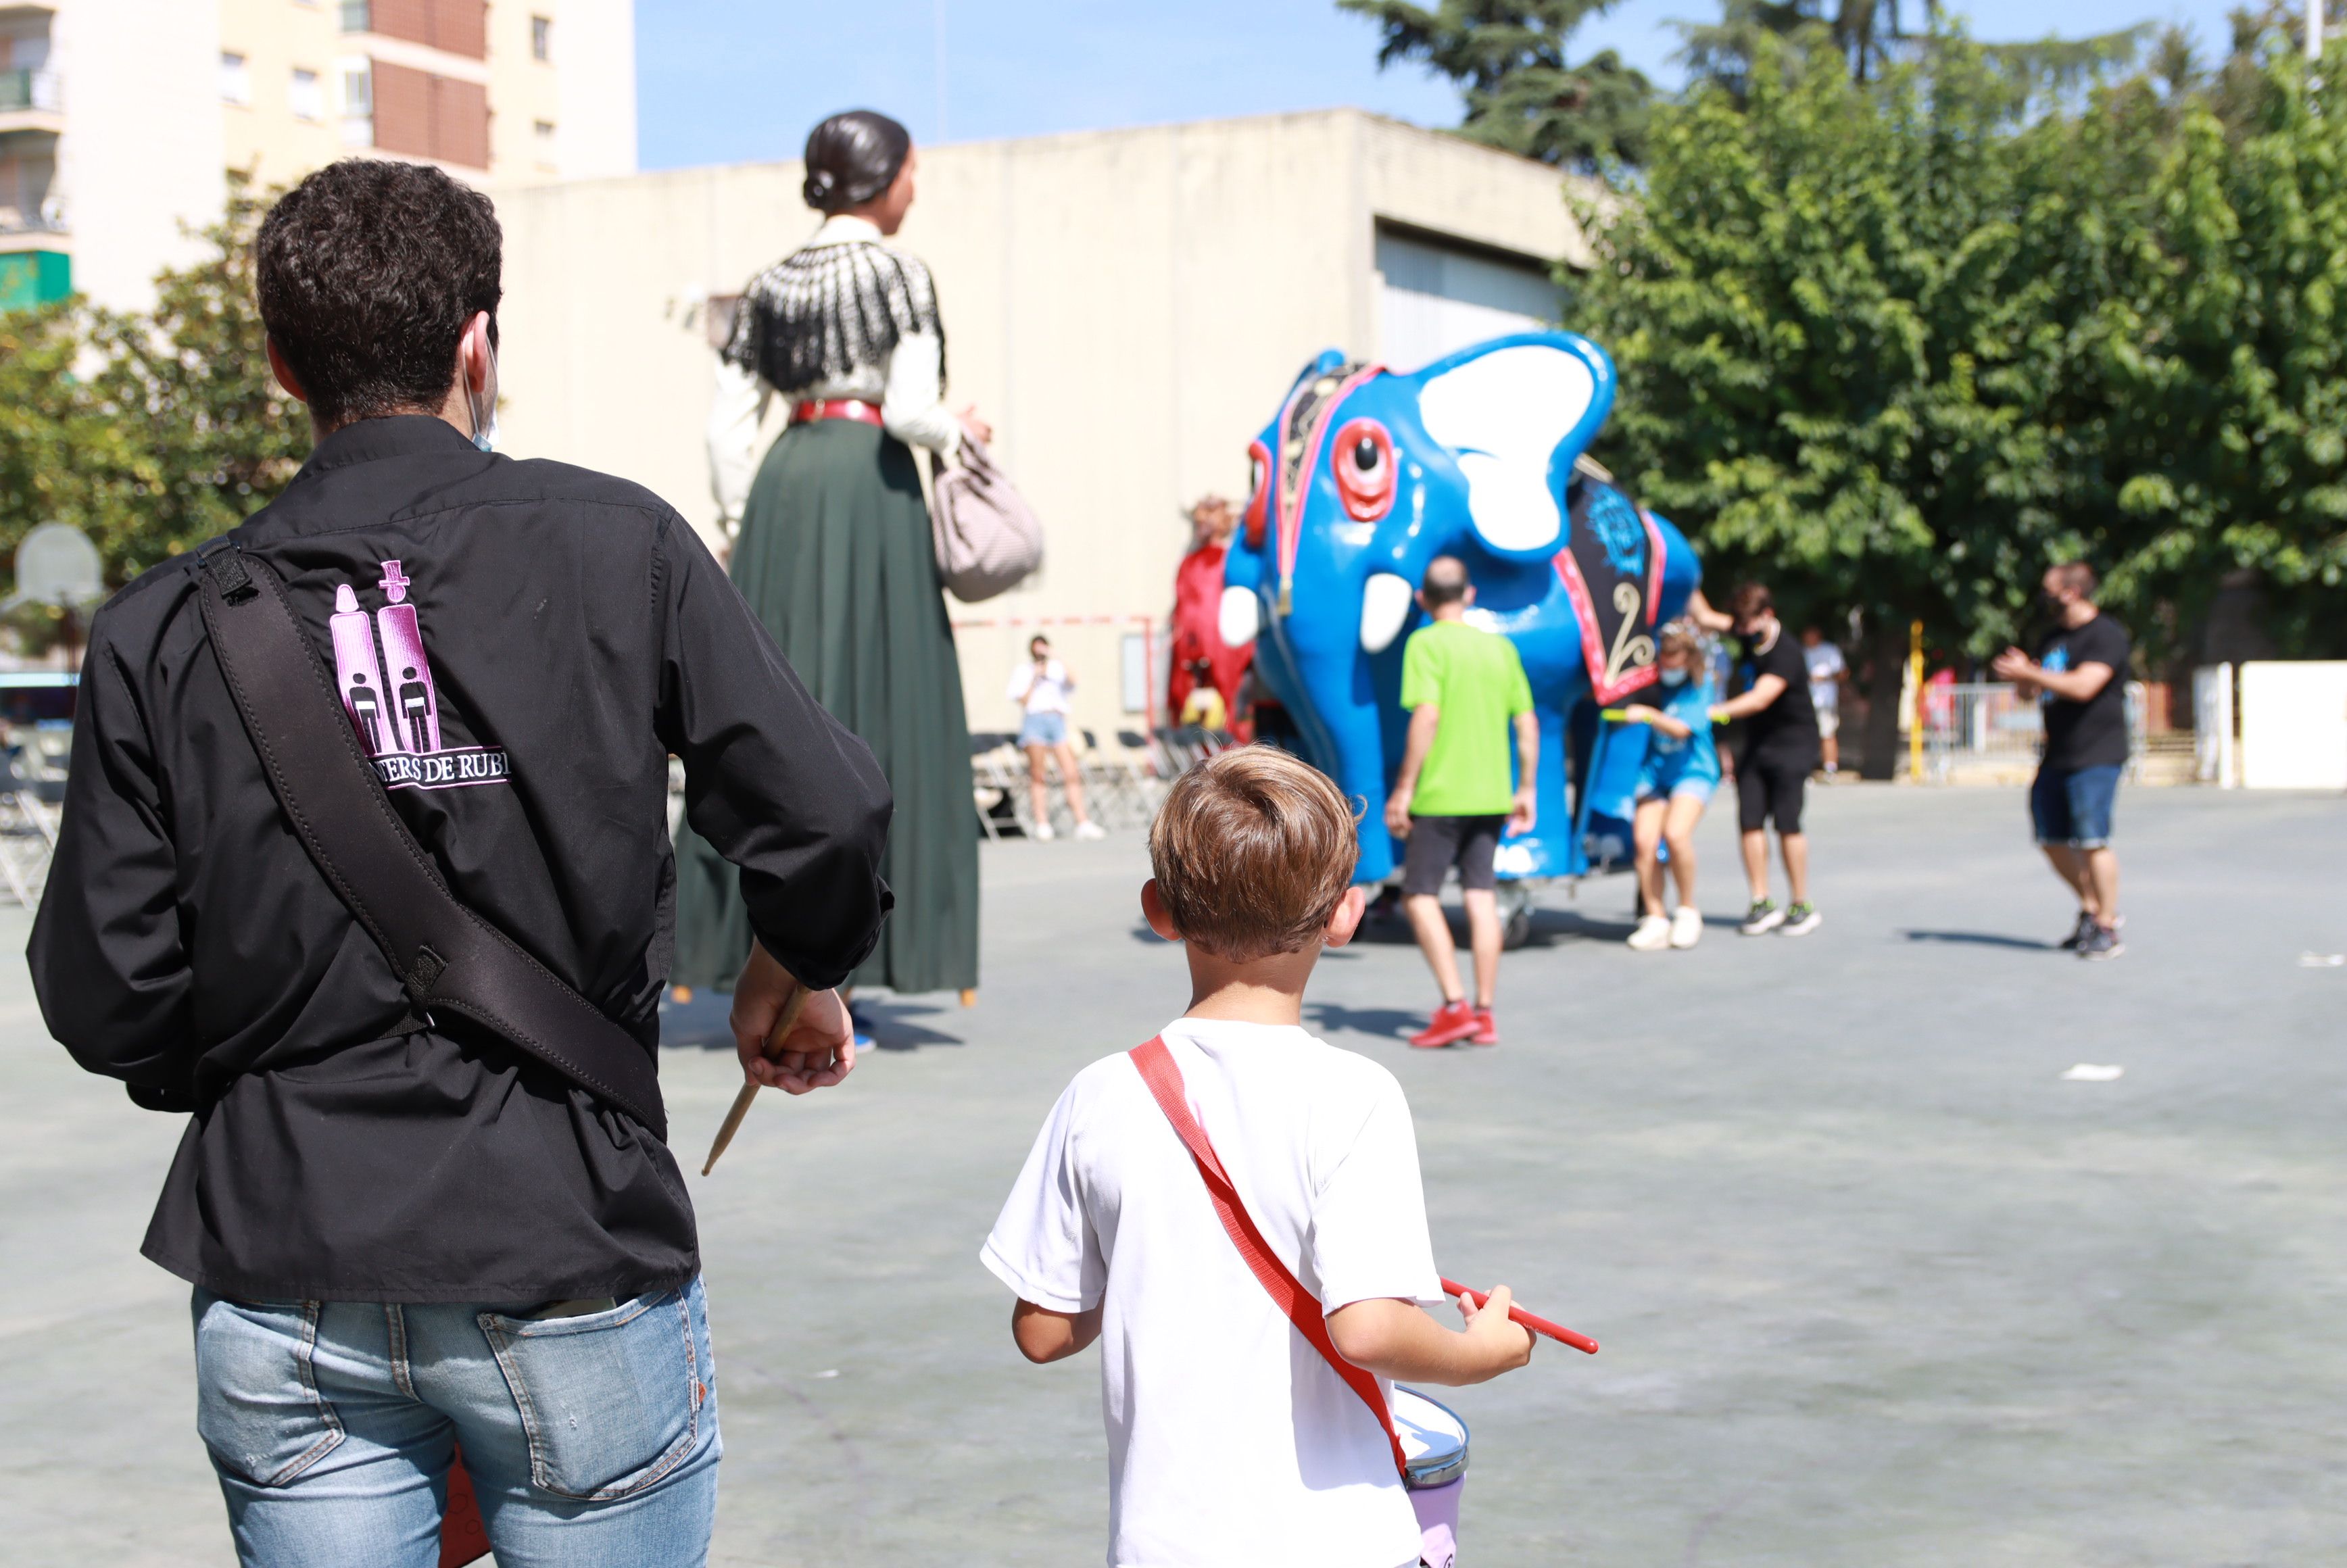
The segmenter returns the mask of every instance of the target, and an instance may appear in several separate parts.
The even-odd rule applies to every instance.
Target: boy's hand
[[[1389,796],[1385,808],[1384,820],[1389,832],[1396,837],[1406,838],[1409,835],[1411,824],[1409,809],[1415,791],[1406,786],[1398,786]]]
[[[1484,1367],[1483,1377],[1491,1377],[1525,1366],[1531,1358],[1535,1339],[1532,1332],[1509,1318],[1512,1291],[1504,1285],[1493,1286],[1481,1308],[1476,1307],[1468,1296],[1460,1296],[1456,1302],[1465,1323],[1465,1336],[1477,1360]]]
[[[1623,723],[1647,724],[1658,712],[1648,704],[1628,704],[1621,710]]]
[[[1513,794],[1512,809],[1506,825],[1506,832],[1510,834],[1522,834],[1531,831],[1537,820],[1537,807],[1534,789],[1520,788]]]

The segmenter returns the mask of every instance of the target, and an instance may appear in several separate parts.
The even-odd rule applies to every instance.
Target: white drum
[[[1469,1427],[1453,1410],[1413,1389],[1398,1385],[1393,1388],[1393,1419],[1407,1467],[1406,1483],[1422,1532],[1421,1559],[1430,1568],[1455,1568],[1459,1511],[1469,1460]]]

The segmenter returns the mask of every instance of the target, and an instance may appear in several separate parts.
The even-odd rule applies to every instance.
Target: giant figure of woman
[[[884,871],[896,907],[854,983],[914,992],[976,987],[979,905],[978,837],[961,679],[935,560],[929,520],[911,446],[950,457],[966,431],[983,442],[992,434],[972,410],[945,407],[945,335],[931,276],[920,260],[890,245],[914,200],[917,158],[906,128],[879,113],[855,110],[822,121],[806,142],[805,200],[825,217],[807,242],[747,284],[721,357],[709,434],[713,485],[723,518],[738,521],[730,573],[814,696],[871,747],[896,795]],[[734,870],[686,827],[678,829],[677,985],[726,985],[746,958],[752,937]],[[759,422],[777,394],[790,405],[791,421],[753,469]]]

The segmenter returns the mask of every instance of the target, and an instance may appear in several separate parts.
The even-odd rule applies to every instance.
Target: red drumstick
[[[1598,1341],[1536,1316],[1512,1305],[1509,1310],[1510,1319],[1531,1330],[1588,1354],[1594,1355],[1599,1351]],[[1463,1296],[1481,1310],[1488,1299],[1488,1293],[1477,1291],[1443,1277],[1440,1284],[1445,1292],[1454,1296]]]

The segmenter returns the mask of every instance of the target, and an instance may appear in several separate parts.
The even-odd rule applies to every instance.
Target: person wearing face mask
[[[689,821],[738,871],[756,942],[735,983],[734,1032],[746,1075],[796,1093],[838,1082],[855,1060],[839,985],[875,946],[890,896],[879,875],[891,801],[871,752],[814,701],[685,519],[641,486],[575,466],[490,455],[502,238],[490,199],[427,164],[352,159],[309,175],[267,212],[253,245],[256,298],[276,379],[308,408],[316,447],[280,496],[222,538],[153,567],[93,619],[59,844],[26,956],[48,1030],[78,1061],[184,1128],[141,1251],[192,1286],[195,1409],[242,1563],[435,1564],[456,1447],[500,1564],[703,1563],[712,1528],[722,1444],[695,1219],[658,1102],[559,1069],[480,1020],[498,1007],[433,989],[449,965],[395,968],[374,931],[397,899],[351,856],[306,855],[295,825],[333,821],[335,799],[284,785],[284,765],[333,768],[462,907],[569,989],[579,1035],[605,1042],[600,1062],[652,1071],[670,937],[669,756],[682,760]],[[282,592],[284,636],[313,641],[318,705],[255,723],[242,695],[272,670],[300,680],[304,650],[238,643]],[[768,1038],[801,989],[796,1026]]]
[[[2079,907],[2073,930],[2059,946],[2086,959],[2107,959],[2124,952],[2118,901],[2119,867],[2110,843],[2116,792],[2129,753],[2124,692],[2132,643],[2125,629],[2095,604],[2096,575],[2088,564],[2073,560],[2051,567],[2042,579],[2038,612],[2048,624],[2034,658],[2011,646],[1992,661],[1993,671],[2043,704],[2045,743],[2029,799],[2035,837],[2055,873],[2077,898]]]
[[[747,283],[719,359],[707,435],[714,493],[732,542],[731,576],[818,701],[875,753],[897,802],[884,875],[897,896],[897,910],[855,981],[907,993],[953,989],[974,1001],[979,963],[979,820],[971,804],[969,740],[962,679],[940,584],[915,448],[949,460],[966,441],[990,442],[993,432],[973,408],[946,405],[946,335],[936,287],[926,263],[893,241],[915,203],[918,155],[905,127],[883,114],[856,109],[822,120],[805,143],[803,199],[824,217],[805,243]],[[689,827],[678,833],[678,986],[723,986],[741,966],[753,931],[733,869]],[[791,421],[758,459],[761,418],[778,397]]]
[[[1704,651],[1700,636],[1686,622],[1665,628],[1656,661],[1661,703],[1629,703],[1621,712],[1624,722],[1647,725],[1652,731],[1636,785],[1633,829],[1642,914],[1627,945],[1640,951],[1693,948],[1700,938],[1704,923],[1696,904],[1696,863],[1692,834],[1720,779],[1720,770],[1710,712],[1714,696],[1703,674]],[[1680,901],[1675,912],[1665,915],[1665,870],[1677,885]],[[1668,868],[1662,864],[1661,849],[1667,845]]]

